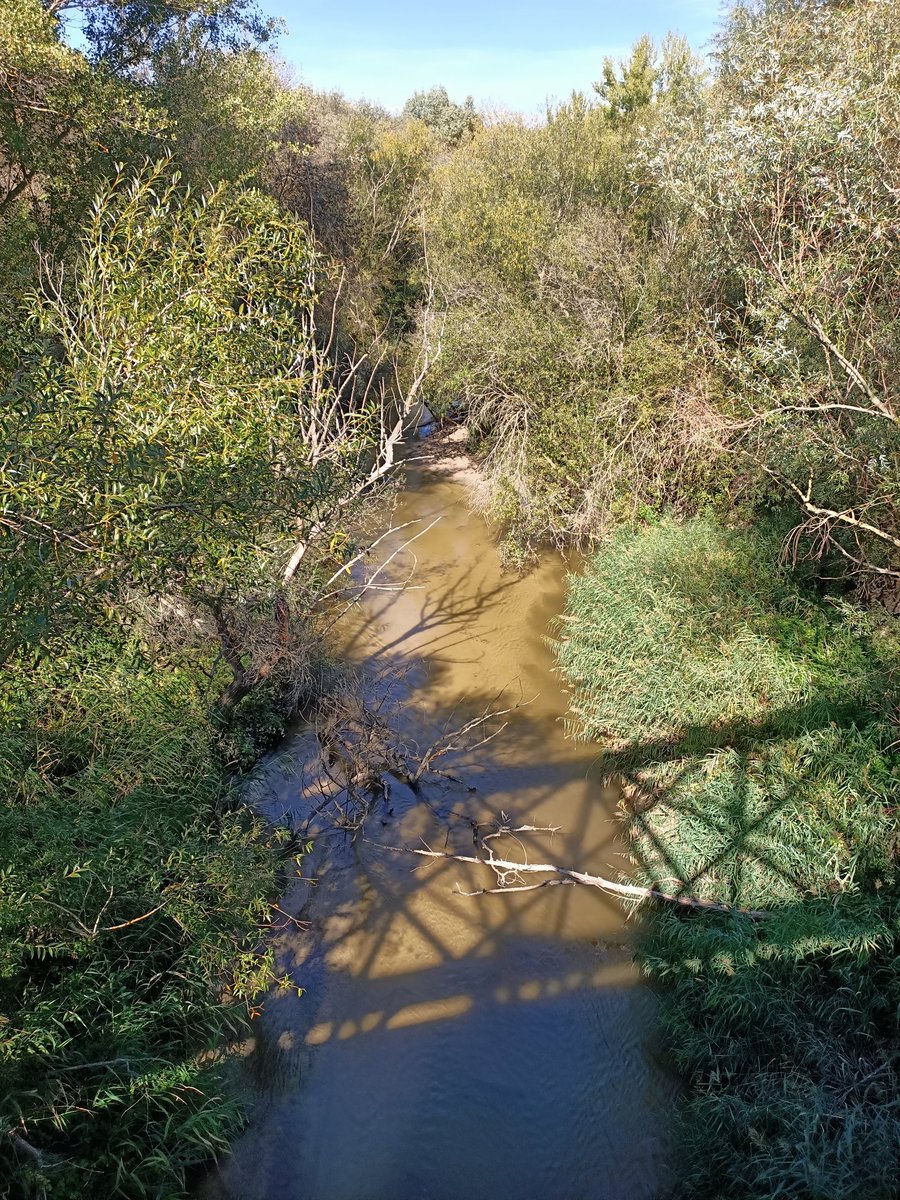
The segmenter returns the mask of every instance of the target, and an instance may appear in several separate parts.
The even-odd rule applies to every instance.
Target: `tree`
[[[658,211],[656,190],[640,185],[634,152],[638,129],[610,121],[605,107],[575,92],[568,102],[550,110],[543,126],[510,119],[485,128],[435,168],[428,246],[447,309],[443,354],[431,381],[433,400],[463,411],[484,454],[489,509],[508,529],[507,547],[517,556],[527,541],[589,539],[638,514],[673,506],[681,512],[708,502],[727,485],[728,473],[718,470],[721,418],[709,411],[707,371],[696,369],[694,312],[701,294],[693,264]],[[695,68],[684,47],[673,40],[665,53],[672,80]],[[668,90],[643,111],[641,131],[663,118],[676,101]]]
[[[93,63],[102,64],[116,74],[134,74],[151,64],[162,51],[177,44],[183,54],[203,48],[233,51],[249,49],[270,41],[280,27],[279,22],[263,17],[253,0],[41,0],[47,12],[55,17],[61,14],[78,14],[83,33],[89,47],[88,56]]]
[[[656,64],[656,53],[652,40],[644,34],[636,43],[629,60],[617,66],[610,57],[604,58],[602,79],[594,84],[594,89],[601,97],[609,122],[613,124],[628,122],[638,113],[651,104],[659,74]]]
[[[102,604],[126,602],[131,589],[156,597],[180,594],[213,614],[227,660],[246,684],[239,654],[227,634],[238,597],[275,579],[271,556],[280,539],[329,529],[328,521],[383,468],[393,449],[378,375],[363,356],[344,364],[334,361],[316,323],[319,288],[326,272],[303,225],[257,191],[221,186],[196,196],[161,162],[134,179],[118,176],[98,198],[71,279],[48,267],[28,325],[31,344],[0,414],[5,454],[0,466],[3,500],[0,552],[8,605],[4,651],[57,634]]]
[[[192,180],[202,183],[259,172],[290,107],[290,94],[281,84],[271,63],[254,50],[273,36],[277,25],[262,19],[245,0],[166,0],[162,3],[79,0],[0,0],[0,247],[14,268],[24,270],[34,262],[20,247],[36,236],[45,248],[68,249],[94,194],[120,163],[136,164],[167,151],[181,153]],[[76,21],[86,52],[74,49],[65,40],[72,21]]]
[[[802,513],[787,550],[842,562],[849,573],[900,578],[900,513],[897,506],[900,460],[896,291],[900,264],[897,249],[900,185],[896,132],[900,118],[900,21],[893,5],[879,0],[848,6],[801,2],[737,8],[719,43],[719,82],[708,101],[689,107],[657,130],[651,165],[676,203],[691,212],[704,233],[707,272],[723,281],[714,300],[713,344],[738,406],[734,443]]]
[[[15,263],[14,244],[38,236],[45,244],[73,238],[84,206],[114,161],[128,157],[142,138],[165,125],[163,117],[139,88],[114,76],[108,69],[94,69],[85,56],[64,44],[59,17],[45,10],[38,0],[0,0],[0,227],[9,264]],[[27,272],[33,261],[29,249],[19,269]]]
[[[473,134],[479,124],[472,97],[468,96],[462,106],[450,100],[446,88],[439,86],[424,92],[416,92],[407,101],[401,113],[403,119],[422,121],[447,146],[456,146],[468,135]]]
[[[218,48],[206,48],[186,60],[177,44],[161,51],[154,58],[152,96],[167,118],[169,150],[187,179],[197,188],[228,181],[261,184],[270,177],[271,163],[287,146],[298,149],[290,130],[305,118],[308,100],[303,90],[290,87],[271,58],[258,49],[225,50]]]

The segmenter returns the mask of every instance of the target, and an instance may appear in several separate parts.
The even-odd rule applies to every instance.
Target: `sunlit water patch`
[[[613,791],[600,785],[592,749],[566,739],[562,723],[566,704],[545,639],[564,598],[565,563],[550,553],[525,577],[503,571],[490,530],[470,509],[461,483],[440,476],[414,475],[394,514],[394,523],[441,518],[415,545],[414,588],[369,593],[346,633],[347,649],[381,686],[393,688],[392,709],[405,737],[421,745],[488,708],[516,705],[503,732],[478,748],[441,760],[449,775],[429,778],[418,793],[395,781],[368,820],[364,838],[323,832],[307,871],[317,882],[297,881],[281,905],[303,928],[285,918],[276,942],[281,966],[306,991],[273,993],[240,1062],[254,1117],[204,1194],[234,1200],[644,1200],[660,1195],[666,1181],[673,1084],[655,1058],[655,1002],[630,959],[631,927],[619,902],[593,889],[565,886],[513,895],[460,896],[492,882],[482,868],[451,861],[425,862],[383,847],[434,846],[472,854],[472,823],[508,814],[512,822],[562,827],[555,836],[527,835],[518,852],[612,876],[624,868]],[[317,752],[311,733],[301,731],[258,770],[249,798],[269,815],[303,826],[317,799],[309,774]],[[397,558],[395,579],[407,577],[410,554]]]

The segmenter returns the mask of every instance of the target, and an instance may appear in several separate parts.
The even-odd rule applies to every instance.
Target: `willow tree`
[[[93,67],[84,54],[65,44],[61,21],[37,0],[0,0],[0,267],[5,281],[0,302],[0,387],[13,369],[22,296],[35,282],[37,271],[35,244],[67,249],[77,238],[79,222],[94,193],[115,162],[130,157],[134,147],[165,123],[151,98],[131,81],[117,78],[106,69]]]
[[[37,0],[0,0],[0,220],[8,220],[18,199],[26,200],[37,224],[44,224],[71,190],[91,186],[112,149],[122,153],[131,135],[147,131],[151,119],[146,97],[128,79],[119,79],[106,69],[95,69],[85,55],[67,45],[59,16]]]
[[[289,598],[272,591],[292,543],[324,537],[337,516],[388,463],[398,432],[396,421],[388,431],[378,374],[363,355],[341,363],[329,353],[330,330],[318,329],[319,288],[326,274],[304,225],[259,192],[222,186],[194,196],[165,163],[147,168],[136,180],[120,176],[101,194],[94,208],[76,265],[70,273],[46,268],[41,295],[34,295],[27,350],[0,414],[5,453],[0,465],[3,500],[0,556],[6,591],[5,651],[63,634],[91,612],[112,605],[126,608],[130,597],[177,597],[211,615],[241,691],[254,677],[236,642],[234,612],[247,596],[282,615]]]
[[[35,239],[46,249],[70,250],[94,195],[121,163],[137,164],[171,150],[193,180],[204,184],[258,173],[272,150],[293,98],[259,48],[276,31],[273,23],[262,20],[245,0],[168,0],[151,4],[122,0],[0,0],[0,256],[13,297],[20,295],[15,276],[33,277]]]

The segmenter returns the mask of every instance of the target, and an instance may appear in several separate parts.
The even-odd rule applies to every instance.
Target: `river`
[[[517,705],[504,730],[474,750],[459,750],[435,763],[451,775],[430,777],[418,794],[394,780],[357,838],[323,829],[304,871],[316,881],[296,881],[282,902],[285,915],[275,943],[280,966],[305,992],[273,991],[239,1067],[253,1108],[251,1122],[202,1194],[224,1200],[652,1200],[662,1194],[667,1178],[674,1083],[658,1062],[655,1000],[630,958],[633,926],[620,902],[592,888],[560,886],[527,893],[465,897],[457,893],[493,884],[485,868],[444,860],[430,862],[380,847],[426,846],[473,854],[472,822],[507,816],[510,823],[561,827],[556,835],[530,834],[502,849],[613,876],[626,866],[615,813],[616,792],[599,783],[595,749],[569,740],[562,724],[567,705],[546,639],[564,601],[565,563],[551,552],[524,576],[503,571],[491,529],[470,509],[465,482],[427,469],[408,469],[408,484],[394,507],[394,524],[416,521],[378,548],[386,554],[437,518],[436,523],[392,563],[379,582],[410,580],[407,589],[368,593],[343,636],[402,739],[421,746],[483,711]],[[310,731],[299,730],[253,777],[248,798],[271,818],[303,825],[318,798],[309,767],[314,753]],[[481,738],[498,726],[478,727]]]

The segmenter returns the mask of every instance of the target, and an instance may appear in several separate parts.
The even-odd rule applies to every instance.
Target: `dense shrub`
[[[897,236],[900,167],[896,136],[900,113],[900,14],[891,0],[865,0],[853,4],[796,1],[736,4],[717,41],[715,85],[673,110],[649,132],[641,151],[647,179],[713,285],[699,327],[706,330],[706,357],[718,360],[740,418],[732,442],[748,469],[763,472],[767,494],[788,498],[797,518],[796,550],[814,557],[832,557],[848,574],[872,565],[897,575],[900,550],[897,503],[900,456],[897,403],[898,341],[897,285],[899,262]]]
[[[290,842],[237,803],[232,776],[281,735],[288,710],[320,684],[328,657],[312,610],[339,579],[352,542],[344,526],[363,490],[393,459],[402,347],[420,296],[416,209],[433,137],[425,126],[341,102],[324,173],[338,188],[313,188],[313,97],[284,83],[279,66],[259,49],[274,29],[246,0],[150,5],[92,3],[74,24],[66,2],[0,0],[0,260],[5,286],[0,305],[0,665],[0,782],[0,1194],[15,1197],[180,1196],[188,1169],[224,1150],[240,1116],[232,1087],[226,1087],[221,1058],[271,979],[271,954],[260,946],[278,865],[273,842]]]
[[[0,884],[0,1071],[3,1099],[0,1109],[0,1186],[22,1196],[39,1183],[47,1195],[181,1195],[185,1170],[224,1148],[240,1114],[222,1088],[222,1047],[243,1029],[252,997],[271,981],[271,954],[257,947],[277,864],[262,826],[245,808],[235,808],[199,671],[154,672],[136,644],[124,643],[97,633],[82,648],[56,645],[40,662],[19,661],[8,668],[2,704],[0,839],[5,854]]]
[[[657,107],[644,100],[641,113],[615,117],[609,105],[576,94],[535,127],[512,119],[485,127],[437,166],[427,211],[431,264],[443,312],[431,329],[441,348],[430,376],[430,402],[437,411],[452,409],[466,418],[485,474],[484,507],[520,549],[544,540],[585,541],[646,511],[693,511],[727,494],[732,471],[721,460],[723,417],[714,404],[715,381],[696,354],[696,312],[705,286],[685,243],[672,238],[648,188],[637,185],[633,147],[640,120],[655,121]],[[689,56],[680,60],[683,77],[693,78]]]

